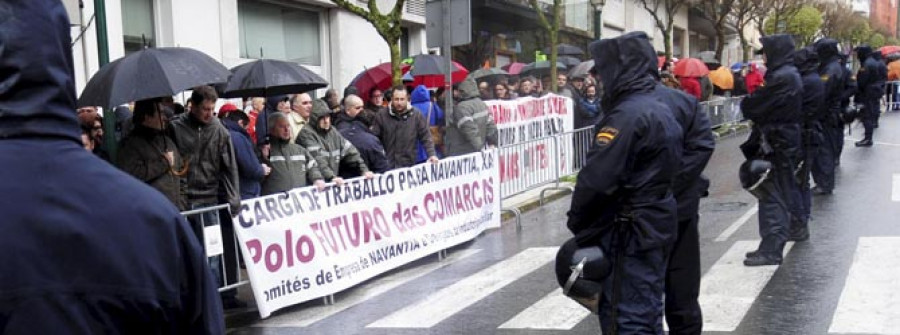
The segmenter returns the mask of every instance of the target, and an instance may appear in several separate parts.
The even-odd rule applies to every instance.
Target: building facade
[[[885,33],[887,37],[897,37],[898,0],[871,0],[870,5],[869,20],[872,28],[877,31]]]
[[[186,1],[171,0],[105,0],[109,59],[111,61],[146,47],[190,47],[204,52],[229,68],[255,59],[264,58],[292,61],[303,65],[325,78],[339,91],[348,85],[357,74],[367,68],[390,60],[389,48],[370,23],[348,11],[338,8],[329,0],[197,0]],[[79,9],[77,0],[65,0],[72,23],[73,53],[76,66],[76,82],[79,93],[99,66],[99,60],[96,19],[92,0],[82,1],[84,7]],[[425,0],[407,0],[403,16],[404,35],[401,39],[401,48],[404,57],[426,52],[425,33]],[[378,7],[383,10],[393,8],[393,0],[378,0]],[[366,1],[357,0],[355,3],[365,8]]]

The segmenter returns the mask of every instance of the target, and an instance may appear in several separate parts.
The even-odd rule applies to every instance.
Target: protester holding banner
[[[438,161],[429,129],[423,114],[414,107],[410,106],[408,99],[408,92],[404,86],[396,86],[392,92],[391,103],[387,110],[376,115],[372,126],[372,133],[379,138],[385,148],[387,157],[391,162],[393,168],[408,167],[415,164],[417,155],[416,146],[417,140],[423,144],[428,155],[428,161],[433,163]]]
[[[287,115],[281,112],[275,112],[268,120],[271,143],[270,149],[263,152],[264,159],[269,160],[271,167],[271,172],[262,184],[262,195],[268,195],[288,191],[292,189],[315,183],[320,188],[324,188],[324,181],[315,158],[303,147],[290,141],[292,132],[291,125]]]
[[[459,84],[460,97],[461,101],[447,116],[447,125],[445,138],[447,145],[447,156],[453,156],[462,155],[483,150],[485,146],[494,147],[498,145],[498,131],[492,115],[489,113],[487,105],[479,98],[479,90],[474,80],[470,78]]]
[[[328,105],[322,100],[316,99],[312,104],[312,109],[308,125],[301,130],[297,137],[296,143],[304,147],[316,161],[323,178],[327,181],[333,181],[338,184],[343,183],[341,165],[357,176],[363,175],[370,179],[372,175],[356,148],[335,129],[331,125],[331,111]]]
[[[335,115],[334,118],[341,121],[335,126],[341,133],[342,136],[349,141],[357,150],[368,168],[375,173],[383,173],[391,169],[385,154],[384,149],[378,138],[371,134],[367,124],[361,120],[363,109],[363,102],[361,98],[355,95],[349,95],[344,100],[344,111]],[[352,177],[348,174],[342,174],[342,177]]]

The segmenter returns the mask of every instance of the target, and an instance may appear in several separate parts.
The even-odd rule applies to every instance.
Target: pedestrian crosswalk
[[[511,293],[503,290],[517,281],[544,275],[554,285],[544,285],[553,288],[525,300],[514,297],[501,298],[515,303],[508,314],[491,327],[499,331],[531,330],[568,332],[581,326],[596,329],[597,318],[562,294],[546,267],[552,267],[557,247],[526,248],[506,259],[461,278],[456,278],[454,283],[425,296],[417,298],[404,308],[373,317],[358,326],[354,333],[366,334],[367,330],[416,329],[426,332],[469,308],[475,308],[486,298]],[[894,334],[900,327],[900,290],[900,237],[861,237],[827,332],[837,334]],[[746,252],[754,250],[760,241],[740,240],[734,242],[702,276],[700,296],[705,332],[730,333],[738,329],[778,270],[778,266],[747,267],[742,264]],[[274,316],[260,323],[256,327],[307,327],[328,322],[329,318],[362,304],[379,304],[379,299],[392,299],[390,291],[424,277],[472,258],[481,250],[465,249],[453,252],[444,262],[427,264],[395,273],[368,283],[339,298],[334,305],[320,306]],[[785,246],[785,254],[789,253],[793,244]]]

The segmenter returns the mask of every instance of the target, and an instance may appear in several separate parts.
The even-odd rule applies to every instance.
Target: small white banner
[[[204,227],[205,248],[207,257],[217,256],[223,254],[224,247],[223,244],[222,233],[219,225],[213,225]]]

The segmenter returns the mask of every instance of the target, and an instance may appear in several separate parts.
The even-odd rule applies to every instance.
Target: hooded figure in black
[[[830,194],[835,186],[834,180],[835,166],[840,150],[843,146],[843,123],[841,119],[841,114],[843,110],[842,98],[848,79],[845,70],[841,63],[837,40],[829,38],[822,38],[814,44],[820,62],[818,73],[824,86],[822,111],[816,115],[815,119],[821,129],[819,133],[821,142],[816,145],[810,163],[810,168],[813,179],[817,186],[812,192],[819,194]]]
[[[594,42],[590,46],[599,78],[604,84],[603,108],[607,113],[598,124],[594,143],[587,156],[586,165],[578,177],[567,222],[568,227],[575,235],[580,246],[600,245],[613,260],[614,274],[603,283],[603,293],[600,303],[600,319],[603,333],[636,334],[662,334],[663,292],[666,267],[667,249],[675,239],[677,228],[676,204],[671,189],[681,158],[682,131],[668,107],[657,100],[654,91],[658,84],[649,73],[655,66],[655,54],[646,52],[647,41],[632,35]]]
[[[670,335],[691,334],[701,334],[703,322],[699,301],[701,272],[698,221],[699,202],[702,195],[706,193],[709,186],[709,180],[701,175],[715,149],[715,141],[708,116],[699,110],[697,99],[681,91],[667,87],[658,82],[654,94],[660,102],[669,107],[683,132],[682,155],[681,164],[673,185],[673,193],[677,202],[678,227],[676,238],[670,251],[665,286],[665,314]],[[640,38],[644,45],[643,49],[645,59],[655,59],[655,53],[646,34],[642,32],[632,32],[623,36],[634,36]],[[648,75],[659,81],[659,74],[653,62]]]
[[[801,201],[792,208],[793,212],[789,240],[794,241],[804,241],[809,238],[808,225],[811,209],[811,192],[809,187],[810,167],[813,161],[818,147],[831,144],[826,142],[825,130],[820,120],[824,119],[828,112],[824,105],[825,99],[825,85],[818,71],[819,65],[818,55],[811,45],[795,52],[794,62],[800,72],[803,89],[802,101],[803,119],[803,134],[802,138],[804,154],[800,169],[795,171],[799,184],[798,189]]]
[[[884,93],[884,86],[887,79],[887,73],[886,68],[883,63],[875,58],[871,47],[865,45],[856,48],[856,52],[861,64],[856,76],[858,91],[857,90],[855,101],[861,101],[864,108],[861,113],[862,121],[865,128],[864,140],[856,142],[856,146],[861,147],[873,146],[873,138],[874,130],[877,126],[877,120],[880,114],[880,105],[879,100]]]
[[[788,237],[790,226],[791,209],[801,200],[794,172],[803,158],[802,142],[801,137],[803,117],[803,84],[798,71],[794,64],[794,43],[791,35],[779,34],[762,37],[763,52],[768,70],[764,78],[765,84],[741,101],[741,109],[745,117],[753,121],[753,128],[747,141],[740,147],[747,159],[762,159],[770,161],[773,167],[769,174],[767,183],[771,183],[773,192],[759,199],[759,229],[762,240],[758,250],[750,253],[743,263],[748,266],[771,265],[780,264],[782,260],[782,252]]]
[[[0,3],[0,161],[4,168],[0,178],[0,209],[3,214],[0,242],[5,250],[0,256],[0,326],[4,334],[89,334],[104,333],[127,334],[224,334],[222,309],[203,250],[184,218],[167,198],[149,186],[97,158],[82,147],[75,111],[76,103],[69,21],[63,4],[56,0],[5,0]]]

